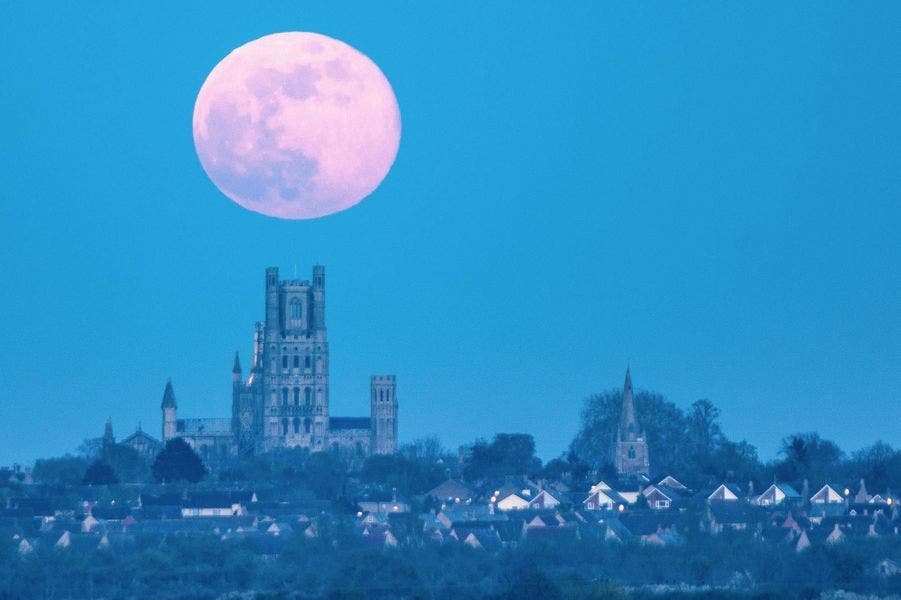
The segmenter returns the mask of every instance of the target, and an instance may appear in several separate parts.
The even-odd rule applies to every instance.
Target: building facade
[[[397,446],[397,416],[396,379],[394,375],[372,376],[370,382],[370,417],[332,417],[329,408],[329,350],[325,314],[325,268],[314,265],[311,280],[279,280],[278,268],[270,267],[265,270],[265,320],[254,325],[253,350],[248,375],[245,379],[237,352],[232,366],[232,412],[229,418],[179,418],[174,391],[170,381],[166,386],[161,404],[163,441],[181,436],[205,458],[226,457],[296,447],[317,451],[328,449],[343,449],[362,455],[394,453]]]
[[[649,475],[649,455],[647,441],[645,434],[638,422],[634,405],[633,390],[630,369],[627,368],[624,386],[622,404],[619,422],[611,453],[613,463],[618,474],[625,476]]]

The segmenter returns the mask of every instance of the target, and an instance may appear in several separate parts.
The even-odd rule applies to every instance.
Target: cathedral
[[[232,409],[230,418],[180,418],[172,383],[167,381],[161,405],[163,442],[180,436],[207,460],[224,459],[235,456],[298,447],[311,450],[340,449],[362,456],[394,453],[397,446],[397,415],[396,380],[394,375],[372,375],[370,382],[370,415],[366,417],[333,417],[329,409],[329,352],[325,315],[325,268],[314,265],[311,280],[279,280],[278,268],[270,267],[265,270],[265,321],[255,323],[249,375],[245,378],[237,352],[232,369]]]
[[[649,457],[648,446],[644,430],[640,427],[636,417],[634,404],[632,383],[630,369],[627,368],[625,379],[620,417],[615,439],[611,452],[612,461],[618,474],[626,476],[640,476],[649,474]]]

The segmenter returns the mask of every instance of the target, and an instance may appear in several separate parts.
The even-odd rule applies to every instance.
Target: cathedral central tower
[[[374,453],[393,454],[397,443],[397,407],[395,377],[391,375],[374,377],[370,417],[331,417],[330,412],[329,387],[329,349],[325,319],[325,270],[323,266],[313,266],[311,280],[280,280],[278,268],[270,267],[265,270],[264,289],[264,320],[254,324],[253,350],[249,377],[245,380],[239,356],[235,354],[231,372],[232,414],[230,419],[177,419],[174,398],[168,387],[163,403],[164,440],[180,436],[207,458],[216,459],[286,448],[301,447],[312,451],[341,450],[364,456]]]

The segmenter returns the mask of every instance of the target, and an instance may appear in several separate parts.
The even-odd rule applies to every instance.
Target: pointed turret
[[[177,429],[177,406],[174,391],[170,380],[168,380],[165,389],[161,405],[163,421],[162,426],[162,437],[164,442],[175,437]]]
[[[161,408],[165,409],[168,408],[177,408],[177,406],[174,391],[171,382],[171,380],[167,380],[161,405]]]
[[[236,350],[234,358],[234,362],[232,372],[232,378],[233,386],[239,386],[241,382],[242,376],[242,372],[239,359],[239,355]]]
[[[103,437],[102,442],[104,447],[113,445],[115,443],[115,439],[113,433],[111,418],[108,418],[105,424]]]

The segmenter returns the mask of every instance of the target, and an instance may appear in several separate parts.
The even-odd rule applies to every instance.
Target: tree
[[[509,434],[501,433],[496,435],[490,444],[482,440],[478,441],[473,445],[471,454],[464,467],[464,475],[471,480],[512,475],[530,475],[538,472],[541,468],[541,461],[535,455],[535,449],[534,438],[528,434]]]
[[[687,419],[680,409],[661,395],[641,390],[633,395],[639,424],[645,431],[648,443],[652,472],[675,472],[684,473],[689,470],[690,462],[684,450],[689,444],[687,433]],[[571,450],[587,462],[597,468],[610,461],[610,451],[616,436],[622,403],[622,390],[613,390],[587,398],[581,413],[582,427],[570,446]]]
[[[343,496],[347,480],[347,465],[336,452],[317,452],[309,455],[304,466],[304,479],[307,486],[319,499],[336,499],[340,496]]]
[[[168,483],[179,481],[198,482],[206,475],[206,470],[201,459],[183,438],[173,438],[167,442],[164,448],[157,457],[151,469],[154,477],[157,481]]]
[[[720,412],[708,399],[698,400],[692,404],[686,420],[688,440],[691,445],[692,457],[696,465],[706,473],[712,472],[715,467],[714,454],[723,440],[722,432],[718,423]]]
[[[111,467],[115,472],[120,481],[131,483],[138,483],[146,481],[149,475],[149,468],[146,462],[134,448],[120,444],[112,444],[104,447],[101,452],[100,459]]]
[[[119,482],[115,472],[111,466],[100,459],[96,459],[91,464],[86,471],[82,481],[83,485],[113,485]]]
[[[804,478],[814,481],[824,481],[836,472],[843,455],[839,447],[832,441],[823,439],[815,432],[797,433],[783,439],[780,453],[784,458],[775,464],[775,476],[782,481],[799,481]]]
[[[83,479],[88,466],[88,460],[82,457],[66,455],[62,457],[37,460],[33,470],[33,478],[36,482],[65,487],[79,485]]]
[[[854,452],[844,466],[845,478],[850,479],[865,478],[869,489],[880,493],[889,489],[896,490],[901,487],[901,451],[894,450],[889,444],[878,440],[872,445]]]
[[[720,411],[708,400],[699,400],[692,404],[687,414],[659,394],[640,390],[633,396],[639,424],[646,434],[650,458],[650,465],[652,473],[673,473],[688,485],[703,485],[711,479],[732,478],[755,478],[761,469],[755,448],[746,442],[730,442],[722,432],[718,422]],[[596,469],[610,470],[610,453],[618,426],[622,402],[622,390],[612,390],[586,398],[581,415],[582,426],[570,446],[571,452]]]

